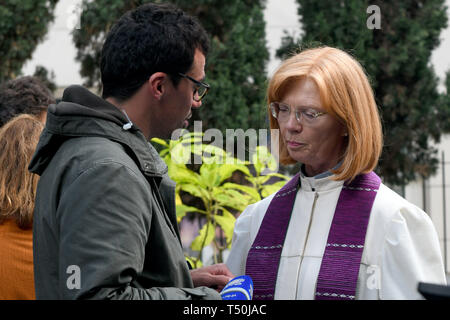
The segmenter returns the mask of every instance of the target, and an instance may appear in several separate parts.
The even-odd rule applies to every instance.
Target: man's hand
[[[193,282],[195,287],[201,286],[205,286],[213,288],[220,292],[223,288],[234,276],[230,271],[226,265],[222,263],[223,264],[217,264],[196,269],[190,271]]]

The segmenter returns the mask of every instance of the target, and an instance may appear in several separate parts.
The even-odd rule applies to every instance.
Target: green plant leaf
[[[265,175],[261,176],[255,177],[255,181],[257,184],[262,185],[268,181],[271,177],[270,175]]]
[[[179,165],[181,164],[185,164],[190,163],[191,155],[191,145],[189,144],[177,143],[172,147],[170,149],[170,155],[172,162]]]
[[[251,176],[251,174],[247,166],[246,166],[242,164],[224,164],[219,167],[220,182],[222,182],[231,177],[234,172],[238,170],[239,171],[243,172],[246,176]]]
[[[159,138],[152,138],[151,141],[167,147],[169,147],[168,143],[164,140]]]
[[[199,175],[195,172],[191,170],[190,170],[183,165],[177,165],[171,162],[169,166],[168,164],[168,171],[169,177],[173,180],[178,184],[190,184],[204,186],[201,180]]]
[[[291,179],[287,176],[279,173],[271,173],[266,176],[273,177],[278,177],[287,181]]]
[[[189,206],[182,204],[177,204],[176,206],[176,210],[177,222],[180,223],[183,217],[189,212],[198,212],[202,211],[195,207]]]
[[[225,163],[228,156],[226,152],[226,151],[219,147],[212,145],[203,144],[202,147],[203,152],[202,156],[202,160],[204,164],[216,164],[220,165]]]
[[[279,181],[279,182],[269,185],[264,185],[261,190],[261,194],[264,198],[280,190],[286,183],[286,181]]]
[[[223,210],[223,214],[221,215],[216,215],[214,218],[224,232],[227,242],[227,247],[231,245],[234,228],[235,223],[236,219],[229,211],[225,210]]]
[[[207,222],[201,229],[198,236],[195,238],[191,244],[191,249],[195,251],[201,251],[204,247],[209,245],[214,239],[215,235],[215,230],[214,226],[211,222]]]
[[[252,162],[258,175],[266,168],[267,168],[272,171],[276,170],[277,166],[276,160],[275,159],[269,151],[267,147],[265,146],[257,146],[255,152],[252,157]]]
[[[189,193],[194,196],[201,198],[207,201],[211,201],[211,198],[208,192],[202,188],[196,185],[190,184],[182,184],[184,185],[180,185],[180,189]]]
[[[233,189],[215,188],[213,191],[213,195],[214,199],[219,205],[224,206],[235,209],[239,211],[243,211],[248,204],[252,203],[249,196],[243,194]]]
[[[225,183],[222,187],[226,189],[236,189],[242,191],[251,196],[254,200],[254,202],[261,200],[261,198],[257,190],[253,187],[252,187],[241,185],[234,183]]]
[[[166,158],[164,157],[169,153],[169,149],[167,148],[160,151],[160,155],[162,158]]]
[[[202,261],[198,258],[185,255],[185,259],[189,262],[194,269],[201,268],[203,265]]]
[[[220,176],[218,173],[219,165],[215,164],[203,164],[200,168],[200,176],[203,183],[203,184],[212,188],[219,185],[220,181]]]

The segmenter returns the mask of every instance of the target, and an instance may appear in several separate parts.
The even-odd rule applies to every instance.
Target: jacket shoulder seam
[[[88,167],[79,172],[79,174],[75,177],[74,181],[87,172],[93,170],[98,167],[101,166],[111,164],[115,164],[124,167],[128,170],[130,171],[137,177],[143,176],[143,173],[139,171],[139,173],[135,172],[128,164],[112,159],[102,159],[104,160],[95,161]]]

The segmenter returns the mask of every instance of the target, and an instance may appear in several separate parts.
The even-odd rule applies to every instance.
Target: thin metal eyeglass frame
[[[289,116],[290,116],[292,108],[288,105],[284,103],[275,102],[271,102],[270,104],[270,108],[272,116],[279,121],[278,116],[276,111],[277,107],[276,104],[280,105],[281,103],[289,108]],[[301,111],[294,109],[295,117],[298,123],[302,124],[302,123],[301,119],[305,116],[302,115],[302,111]],[[314,121],[315,120],[319,117],[324,115],[328,113],[326,112],[317,112],[313,114],[313,119],[309,119]],[[308,120],[305,121],[308,122]]]

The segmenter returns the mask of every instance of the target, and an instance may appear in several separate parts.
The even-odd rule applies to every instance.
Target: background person
[[[33,273],[33,253],[32,230],[33,213],[38,176],[28,171],[28,165],[34,152],[44,125],[34,116],[23,114],[14,118],[0,128],[0,245],[0,300],[10,300],[35,299],[35,293]]]
[[[377,165],[382,147],[382,128],[372,89],[360,64],[348,54],[336,48],[323,47],[304,51],[284,61],[271,79],[268,88],[268,103],[271,128],[280,130],[280,160],[283,164],[302,163],[301,171],[277,193],[248,207],[238,218],[235,226],[231,252],[226,263],[233,273],[251,275],[254,283],[254,298],[259,299],[413,299],[421,297],[417,290],[418,282],[446,283],[445,275],[437,233],[428,215],[384,185],[373,171]]]
[[[30,114],[36,116],[43,121],[45,121],[47,109],[50,104],[54,104],[55,100],[51,92],[38,78],[30,76],[24,76],[5,82],[0,85],[0,127],[17,115],[22,114]]]
[[[108,33],[102,50],[101,73],[103,88],[102,99],[79,85],[65,89],[61,103],[49,108],[46,126],[30,166],[31,171],[41,175],[37,193],[34,224],[34,250],[36,299],[220,299],[219,293],[208,286],[220,290],[233,276],[224,264],[189,271],[183,252],[176,220],[174,183],[167,178],[167,167],[149,141],[153,137],[170,138],[173,130],[186,126],[194,108],[199,108],[209,86],[203,82],[205,75],[205,59],[209,46],[209,40],[205,31],[195,19],[171,5],[148,3],[124,14]]]

